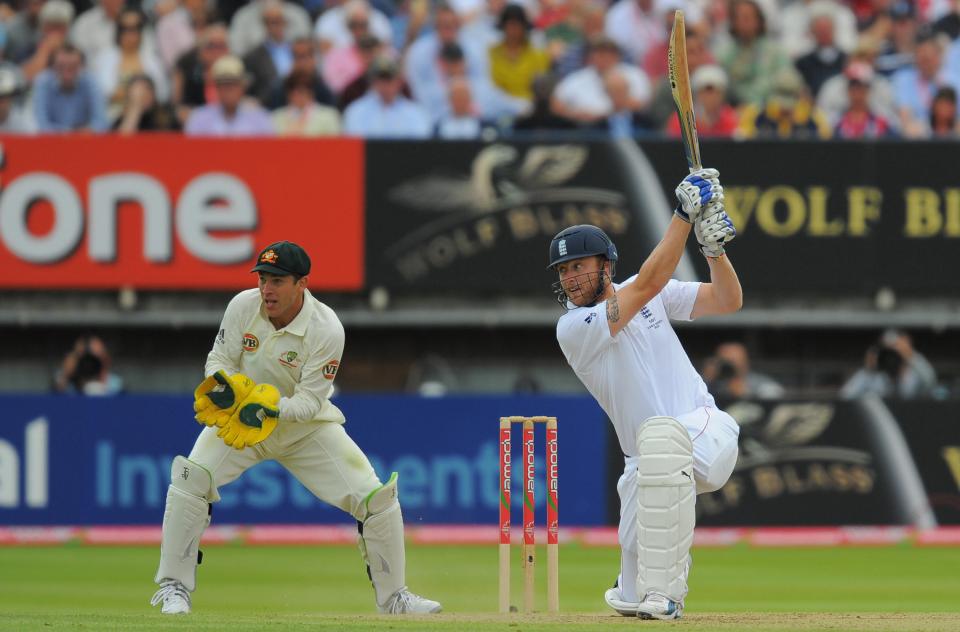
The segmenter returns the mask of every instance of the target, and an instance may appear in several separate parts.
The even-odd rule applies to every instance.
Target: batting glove
[[[228,376],[224,370],[220,370],[208,377],[196,388],[194,405],[195,417],[197,421],[208,426],[214,426],[223,427],[242,401],[248,396],[255,386],[253,380],[240,373]]]
[[[698,218],[705,207],[714,202],[723,202],[723,189],[719,182],[719,174],[717,170],[708,168],[695,171],[681,181],[674,192],[680,205],[675,210],[675,214],[687,223],[693,223]]]
[[[713,258],[719,257],[726,253],[723,245],[733,240],[736,236],[736,229],[730,217],[723,209],[722,204],[711,205],[699,219],[694,224],[695,235],[701,247],[701,251],[705,256]]]

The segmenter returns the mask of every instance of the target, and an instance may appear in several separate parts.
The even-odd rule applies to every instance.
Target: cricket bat
[[[687,60],[687,52],[685,40],[685,30],[684,15],[681,10],[676,10],[674,22],[670,38],[668,53],[668,68],[672,94],[679,121],[683,145],[689,169],[692,172],[702,167]]]

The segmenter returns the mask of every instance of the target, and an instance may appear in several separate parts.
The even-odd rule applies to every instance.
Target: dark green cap
[[[310,258],[301,246],[285,240],[271,244],[262,250],[258,256],[256,265],[252,268],[251,272],[266,272],[283,276],[288,275],[305,276],[309,274],[311,267]]]

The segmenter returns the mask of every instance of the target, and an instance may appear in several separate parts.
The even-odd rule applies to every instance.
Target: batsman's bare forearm
[[[742,288],[735,270],[728,256],[725,254],[719,257],[707,257],[714,294],[723,313],[729,313],[737,311],[742,307],[743,301]]]
[[[741,285],[734,268],[727,255],[725,254],[719,257],[707,257],[711,279],[709,283],[702,283],[698,292],[691,314],[691,318],[696,319],[704,316],[728,314],[738,311],[742,306],[743,298]]]
[[[685,250],[685,245],[692,226],[674,215],[663,238],[643,263],[634,281],[622,287],[608,301],[608,321],[612,336],[617,333],[655,296],[662,290],[672,276]],[[612,305],[617,314],[617,318],[613,319],[609,317]]]

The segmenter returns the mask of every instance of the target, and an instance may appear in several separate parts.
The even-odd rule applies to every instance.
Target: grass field
[[[561,615],[496,615],[496,547],[419,546],[408,549],[408,581],[412,589],[444,603],[444,614],[435,617],[391,618],[373,615],[372,594],[356,550],[351,547],[259,547],[219,546],[207,548],[194,601],[194,615],[176,618],[162,617],[148,606],[158,550],[144,547],[80,547],[0,548],[0,630],[143,630],[162,629],[243,631],[323,628],[345,630],[598,630],[620,625],[677,626],[688,631],[723,630],[960,630],[960,548],[889,547],[821,549],[763,549],[744,547],[696,550],[685,619],[676,623],[645,622],[619,617],[606,608],[602,596],[618,569],[618,551],[610,548],[586,548],[570,545],[561,549]],[[543,564],[539,565],[538,595],[544,608]],[[519,563],[515,564],[514,595],[519,599]]]

